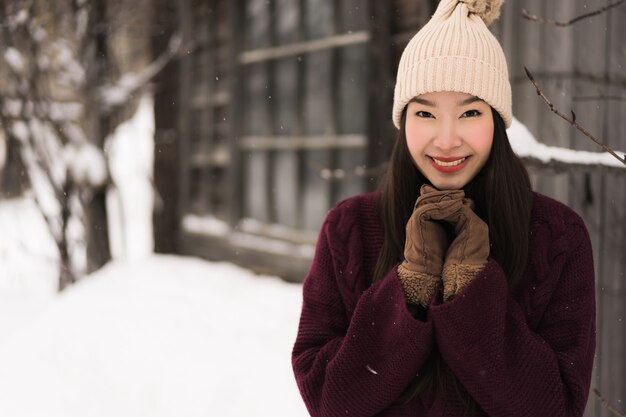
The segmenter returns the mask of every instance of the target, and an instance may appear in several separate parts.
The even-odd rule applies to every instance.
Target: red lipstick
[[[467,164],[468,157],[430,157],[432,166],[439,171],[445,173],[453,173],[461,170]]]

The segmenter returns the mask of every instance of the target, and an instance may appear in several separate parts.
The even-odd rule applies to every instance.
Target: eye
[[[422,118],[431,118],[434,116],[430,113],[425,111],[419,111],[415,112],[415,115]]]
[[[478,110],[469,110],[465,112],[464,112],[462,116],[460,117],[476,117],[481,115],[482,113]]]

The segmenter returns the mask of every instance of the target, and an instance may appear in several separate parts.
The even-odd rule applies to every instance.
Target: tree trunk
[[[87,273],[90,273],[98,269],[111,259],[108,232],[108,222],[106,210],[106,193],[105,189],[100,189],[94,195],[91,201],[85,208],[85,219],[87,246]]]
[[[95,190],[90,202],[86,202],[85,211],[85,227],[87,251],[87,274],[98,269],[111,259],[108,231],[108,220],[106,210],[106,187]],[[107,30],[98,30],[93,40],[93,54],[88,57],[90,64],[95,70],[89,74],[93,79],[87,82],[97,86],[99,80],[105,79],[108,69],[109,52],[107,46]],[[102,149],[105,138],[110,131],[108,118],[101,115],[99,104],[93,100],[90,104],[91,110],[91,140],[98,148]],[[106,0],[95,0],[91,8],[91,22],[98,22],[105,28],[107,20]]]
[[[179,198],[178,193],[179,184],[178,165],[178,106],[179,87],[177,83],[178,79],[178,62],[174,61],[168,64],[156,78],[157,87],[154,92],[155,106],[155,139],[153,175],[157,201],[153,217],[155,252],[160,253],[178,253],[179,216],[178,209]],[[178,26],[177,5],[168,0],[154,0],[155,20],[157,25],[163,29],[160,34],[152,38],[152,50],[154,56],[158,56],[168,47],[170,39]]]
[[[21,160],[20,154],[19,145],[15,140],[10,138],[10,135],[7,135],[6,139],[7,152],[5,165],[0,174],[0,199],[7,198],[12,198],[21,196],[27,187],[27,181],[25,173],[25,169]]]

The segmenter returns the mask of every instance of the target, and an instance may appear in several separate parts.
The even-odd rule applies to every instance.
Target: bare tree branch
[[[155,60],[147,66],[138,74],[128,74],[116,82],[118,83],[111,85],[103,85],[99,90],[104,112],[110,112],[117,107],[125,105],[129,97],[148,84],[148,82],[161,72],[166,65],[175,57],[180,53],[182,44],[182,36],[176,32],[170,39],[168,48]]]
[[[594,388],[593,391],[594,393],[605,407],[615,415],[621,417],[626,417],[626,412],[621,412],[614,408],[611,403],[608,402],[601,394],[598,390]]]
[[[537,93],[546,103],[549,107],[551,111],[569,123],[581,132],[591,140],[617,159],[626,166],[626,155],[619,156],[612,148],[602,142],[594,136],[576,121],[576,114],[571,110],[572,119],[570,119],[558,111],[551,101],[547,97],[539,86],[530,72],[525,66],[524,68],[527,76],[536,88]]]
[[[618,1],[595,11],[584,14],[576,17],[566,22],[561,22],[550,19],[542,18],[535,15],[530,15],[526,9],[522,9],[522,17],[530,21],[547,24],[551,24],[560,27],[564,27],[572,25],[582,20],[598,15],[607,11],[612,8],[617,7],[626,2],[626,0],[618,0]]]
[[[7,132],[9,139],[18,146],[22,161],[26,169],[24,173],[28,179],[33,190],[34,201],[42,215],[55,242],[59,256],[59,278],[58,285],[59,291],[77,281],[80,275],[72,263],[75,238],[68,237],[68,229],[70,218],[81,218],[76,208],[72,208],[72,199],[79,195],[80,189],[67,174],[67,162],[60,160],[59,152],[70,139],[63,124],[52,115],[53,108],[50,101],[53,96],[49,90],[49,80],[57,76],[59,70],[46,65],[40,65],[36,58],[43,56],[51,46],[51,39],[41,30],[42,21],[53,19],[54,15],[50,9],[39,10],[34,2],[26,3],[16,12],[18,17],[10,18],[5,8],[0,8],[0,21],[14,23],[1,26],[3,38],[8,47],[16,51],[8,73],[17,89],[0,92],[0,119]],[[10,112],[5,104],[7,94],[14,95],[20,111]],[[53,209],[49,203],[54,200]],[[18,133],[15,126],[20,126]]]

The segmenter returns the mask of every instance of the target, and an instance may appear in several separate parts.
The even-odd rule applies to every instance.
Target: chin
[[[465,182],[458,182],[436,181],[438,180],[433,181],[429,179],[429,182],[436,188],[440,190],[458,190],[463,188],[467,183]]]

